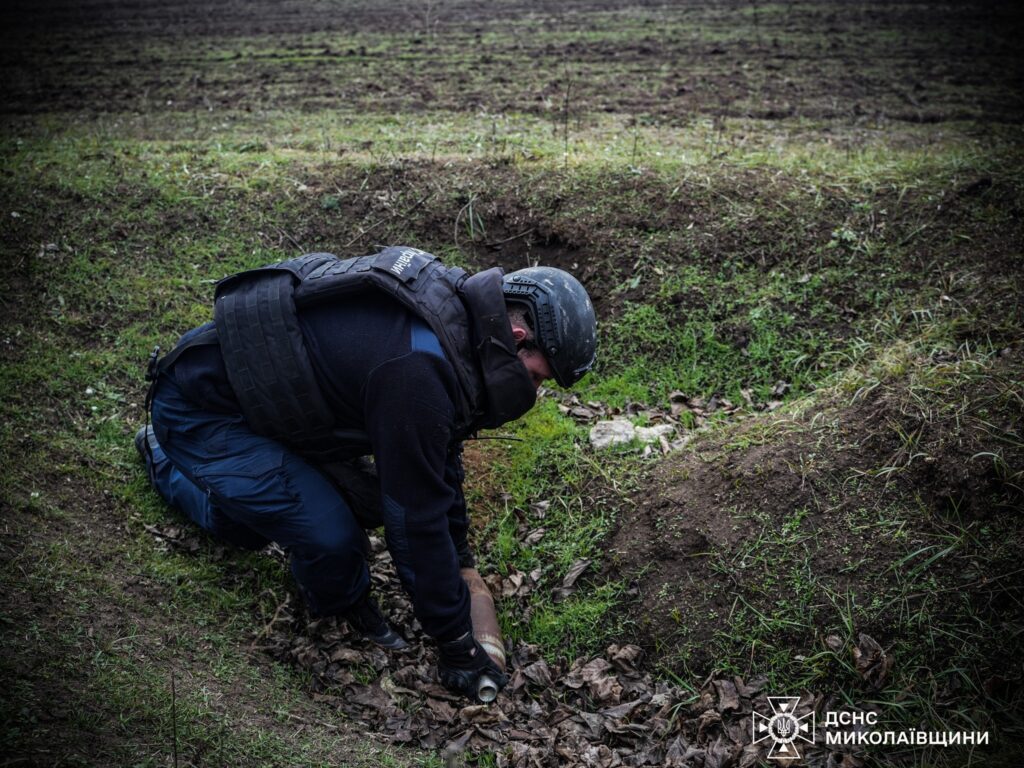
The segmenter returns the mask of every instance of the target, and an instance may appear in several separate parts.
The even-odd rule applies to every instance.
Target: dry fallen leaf
[[[460,719],[467,724],[481,725],[498,723],[506,719],[502,710],[498,707],[487,704],[477,704],[463,707],[458,713]]]
[[[522,669],[522,673],[527,679],[543,688],[549,688],[553,683],[550,668],[545,660],[541,659],[536,662]]]
[[[753,768],[761,764],[762,753],[763,751],[760,745],[754,744],[748,744],[743,749],[740,755],[737,768]]]
[[[856,669],[863,679],[874,689],[880,688],[886,681],[893,665],[893,659],[887,655],[880,645],[872,638],[862,632],[859,636],[857,645],[852,649],[852,653]]]
[[[591,563],[590,559],[583,558],[574,562],[563,579],[560,587],[553,590],[553,601],[559,602],[572,594],[575,590],[575,583]]]
[[[630,716],[637,707],[644,703],[642,699],[637,700],[620,704],[616,706],[610,707],[600,710],[599,714],[607,718],[624,718]]]
[[[744,698],[751,698],[764,688],[768,681],[767,677],[763,675],[759,675],[745,682],[737,675],[734,679],[739,695]]]
[[[425,700],[426,705],[429,709],[436,719],[444,723],[449,723],[457,716],[457,710],[449,703],[439,699],[427,697]]]
[[[541,527],[532,530],[527,534],[523,540],[523,544],[528,547],[538,544],[542,539],[546,532],[545,528]]]
[[[637,673],[637,665],[643,655],[643,650],[637,645],[628,644],[620,646],[617,644],[613,644],[608,647],[606,654],[607,657],[615,667],[621,672],[633,674]]]
[[[828,648],[835,653],[839,653],[845,645],[841,637],[834,634],[830,634],[825,639],[825,643]]]
[[[342,662],[350,664],[357,664],[362,662],[364,658],[362,653],[352,648],[343,646],[339,646],[330,653],[329,660],[333,662]]]
[[[550,505],[550,500],[544,500],[530,505],[530,509],[532,514],[536,519],[540,520],[544,518]]]
[[[739,710],[740,706],[740,701],[736,687],[733,682],[724,679],[714,681],[714,686],[718,694],[718,710],[722,712]]]

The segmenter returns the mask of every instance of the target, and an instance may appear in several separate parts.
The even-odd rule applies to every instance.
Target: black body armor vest
[[[455,438],[460,441],[479,428],[492,428],[523,415],[534,404],[536,393],[527,371],[517,356],[501,288],[501,269],[491,269],[469,277],[463,269],[446,267],[433,255],[412,247],[394,246],[373,255],[344,260],[327,253],[315,253],[226,277],[217,284],[214,313],[216,339],[205,333],[187,345],[219,342],[228,376],[249,427],[255,432],[279,440],[302,454],[323,459],[368,452],[369,444],[364,432],[339,428],[316,377],[299,325],[297,309],[326,302],[343,302],[346,295],[379,289],[423,320],[433,330],[455,371],[458,387],[455,409]],[[183,349],[177,348],[164,361],[168,367]]]

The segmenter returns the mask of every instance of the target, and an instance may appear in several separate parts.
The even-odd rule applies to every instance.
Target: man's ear
[[[523,341],[527,338],[528,334],[527,330],[524,329],[515,325],[511,326],[513,338],[516,343],[517,344]]]

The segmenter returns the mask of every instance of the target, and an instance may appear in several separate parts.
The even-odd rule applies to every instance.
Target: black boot
[[[409,646],[406,642],[389,624],[383,615],[369,591],[367,592],[362,599],[344,613],[344,617],[351,627],[373,643],[387,650],[403,650]]]
[[[156,476],[156,465],[155,452],[159,447],[152,425],[147,425],[137,431],[134,440],[134,445],[142,460],[146,467],[148,478],[152,486],[157,487]]]
[[[152,426],[146,426],[138,430],[134,438],[134,443],[135,447],[143,461],[147,461],[147,454],[152,457],[152,451],[159,447]]]

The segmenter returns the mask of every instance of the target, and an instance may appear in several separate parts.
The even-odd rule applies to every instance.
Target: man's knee
[[[317,528],[312,544],[315,550],[325,555],[340,557],[349,557],[355,554],[361,555],[364,550],[365,533],[358,525],[350,524],[343,524],[340,520],[335,524],[325,525]],[[341,514],[347,513],[347,509],[340,509]]]

